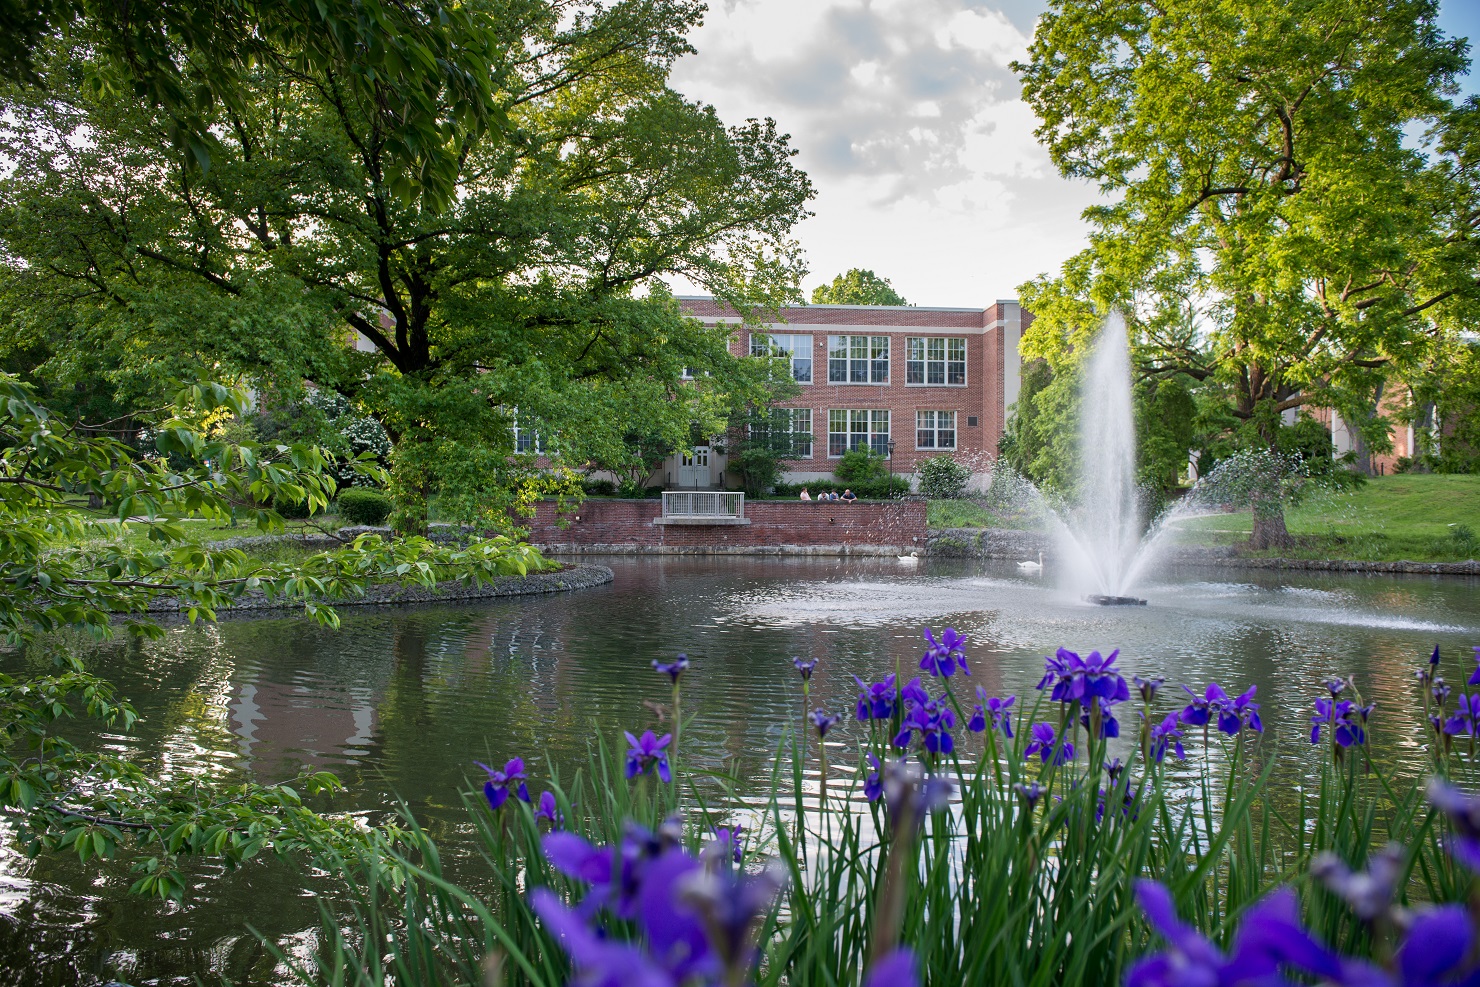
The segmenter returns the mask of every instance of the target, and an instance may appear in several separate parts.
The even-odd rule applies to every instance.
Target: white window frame
[[[787,417],[787,433],[793,436],[805,436],[805,439],[792,439],[794,459],[809,460],[813,458],[815,441],[811,408],[774,408],[777,418],[783,415]]]
[[[534,429],[520,429],[516,415],[511,428],[514,439],[514,453],[521,455],[544,455],[543,443],[539,431]],[[527,443],[526,448],[521,448],[521,443]]]
[[[891,337],[874,335],[828,335],[828,384],[854,384],[889,385]]]
[[[968,384],[967,365],[967,341],[965,337],[906,337],[906,386],[933,386],[964,387]]]
[[[789,360],[793,378],[797,383],[810,386],[814,381],[814,338],[811,334],[753,332],[750,336],[749,351],[751,356],[785,358]],[[805,361],[805,371],[798,365]]]
[[[881,456],[887,457],[890,438],[891,414],[889,409],[828,409],[828,459],[840,459],[846,451],[856,448],[868,447]],[[834,436],[841,436],[840,441],[834,442]],[[835,428],[840,423],[844,426],[842,430]]]
[[[916,450],[938,450],[953,451],[958,448],[959,434],[957,427],[958,412],[952,410],[948,411],[920,409],[916,411]],[[940,442],[942,435],[949,433],[950,444]]]

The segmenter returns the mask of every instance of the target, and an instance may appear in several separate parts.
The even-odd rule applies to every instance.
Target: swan
[[[910,554],[897,556],[898,562],[905,564],[914,564],[919,562],[918,552],[911,552]]]
[[[1043,553],[1040,551],[1037,562],[1031,560],[1021,561],[1017,563],[1018,568],[1023,571],[1032,572],[1040,571],[1042,569]]]

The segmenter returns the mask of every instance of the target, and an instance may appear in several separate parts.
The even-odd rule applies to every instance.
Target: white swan
[[[1040,550],[1038,560],[1035,562],[1031,560],[1021,561],[1017,563],[1018,569],[1028,572],[1036,572],[1042,569],[1043,554]]]
[[[912,552],[908,555],[903,555],[897,556],[898,562],[905,564],[915,564],[920,561],[917,552]]]

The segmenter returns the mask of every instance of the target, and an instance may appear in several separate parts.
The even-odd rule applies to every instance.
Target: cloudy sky
[[[1084,243],[1079,212],[1096,198],[1091,187],[1059,178],[1032,135],[1036,119],[1023,102],[1008,63],[1024,54],[1043,3],[1025,0],[712,0],[708,19],[692,39],[699,52],[679,64],[674,86],[691,97],[713,103],[727,122],[770,115],[790,135],[818,192],[811,218],[797,229],[811,269],[806,290],[852,266],[874,269],[915,305],[980,306],[1016,295],[1019,283],[1057,266]],[[1480,41],[1480,5],[1471,0],[1445,0],[1441,24],[1447,31]]]

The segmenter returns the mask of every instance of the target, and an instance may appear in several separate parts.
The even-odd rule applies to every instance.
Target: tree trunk
[[[1250,541],[1250,549],[1257,551],[1290,547],[1294,542],[1287,529],[1282,507],[1276,503],[1271,509],[1268,505],[1256,504]]]

